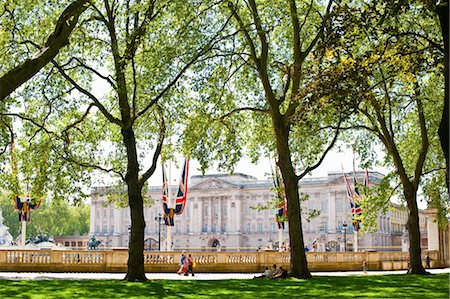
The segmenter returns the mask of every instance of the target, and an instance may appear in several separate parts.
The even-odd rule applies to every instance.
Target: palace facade
[[[248,251],[269,248],[280,239],[289,245],[288,224],[280,235],[275,218],[275,210],[254,209],[259,205],[263,206],[275,196],[270,180],[258,180],[254,177],[239,173],[233,175],[217,174],[191,177],[189,181],[188,198],[184,212],[180,215],[175,215],[175,226],[168,228],[160,219],[163,212],[161,203],[162,187],[150,187],[147,194],[153,199],[153,205],[145,209],[146,228],[145,230],[146,250],[166,250],[171,248],[166,244],[171,243],[172,250],[185,250],[196,251],[207,250]],[[302,196],[307,196],[301,204],[302,210],[302,221],[305,244],[308,248],[320,251],[336,251],[353,250],[354,236],[349,203],[342,173],[329,173],[327,177],[301,179],[299,186]],[[117,207],[106,198],[110,189],[106,187],[92,188],[90,227],[90,234],[102,241],[101,247],[127,247],[130,233],[130,212],[128,207],[124,208]],[[406,251],[409,246],[405,229],[407,210],[393,204],[393,208],[384,215],[378,215],[378,231],[371,233],[360,234],[358,241],[359,250],[389,250]],[[425,213],[420,211],[420,226],[423,240],[422,244],[426,247],[427,230]],[[369,172],[370,184],[376,184],[384,176],[377,172]],[[361,182],[364,176],[364,172],[358,172],[357,177]],[[170,191],[175,192],[178,186],[172,186]],[[309,217],[311,211],[315,211],[315,217]],[[167,242],[169,232],[171,237]]]

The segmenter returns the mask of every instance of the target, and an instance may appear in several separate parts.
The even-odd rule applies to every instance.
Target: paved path
[[[90,280],[99,279],[110,279],[121,280],[125,277],[125,273],[42,273],[35,273],[28,272],[24,273],[20,272],[0,272],[0,280],[51,280],[55,279],[68,280],[81,280],[86,279]],[[250,279],[259,274],[251,273],[200,273],[193,277],[191,276],[186,277],[170,273],[146,273],[147,279],[187,280],[185,279],[206,280],[244,279]],[[365,274],[361,271],[329,272],[312,272],[312,276],[338,276],[361,275],[378,275],[401,274],[406,274],[406,269],[401,271],[369,271]],[[434,274],[443,273],[450,273],[450,268],[446,268],[444,269],[428,269],[428,271]]]

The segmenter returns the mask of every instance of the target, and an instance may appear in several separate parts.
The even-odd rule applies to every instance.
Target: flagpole
[[[21,236],[21,245],[24,246],[25,246],[26,234],[26,220],[25,222],[22,218]]]
[[[171,185],[171,161],[169,161],[169,169],[168,180],[168,184],[167,189],[168,187],[168,192],[167,197],[168,195],[167,201],[168,207],[172,207],[172,203],[171,196],[172,198]],[[172,248],[171,243],[172,245],[171,236],[171,229],[170,222],[168,226],[167,224],[167,230],[166,249],[168,251],[172,251]]]
[[[281,252],[282,250],[283,235],[283,231],[282,227],[279,227],[279,239],[278,243],[279,241],[278,251]]]
[[[359,251],[358,246],[358,240],[359,234],[359,230],[354,230],[354,252],[358,252]]]
[[[354,252],[359,252],[358,240],[359,234],[359,224],[358,222],[354,220],[357,226],[358,226],[357,229],[354,230]],[[357,188],[356,186],[357,182],[356,169],[355,156],[355,152],[353,148],[353,165],[354,183],[354,188],[355,192],[354,194],[355,198],[357,193],[356,192]],[[356,200],[354,197],[355,203],[355,210],[356,208]]]

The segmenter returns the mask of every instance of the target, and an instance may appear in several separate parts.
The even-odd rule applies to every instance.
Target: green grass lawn
[[[423,276],[415,275],[382,275],[346,276],[341,277],[331,276],[316,276],[312,279],[306,280],[291,278],[279,280],[256,279],[250,280],[150,280],[144,283],[133,283],[115,280],[38,280],[0,281],[0,298],[98,298],[102,299],[117,298],[236,298],[241,299],[282,298],[286,299],[295,298],[436,298],[449,298],[449,274],[444,274]]]

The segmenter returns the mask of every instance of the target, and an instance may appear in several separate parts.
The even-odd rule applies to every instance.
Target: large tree
[[[449,128],[450,124],[449,121],[449,87],[450,89],[449,75],[449,0],[419,0],[415,1],[397,0],[384,3],[385,9],[380,19],[380,25],[382,25],[384,20],[388,19],[392,16],[396,17],[406,12],[415,12],[423,15],[429,13],[431,18],[434,18],[430,14],[434,14],[438,17],[441,37],[443,45],[439,47],[439,50],[442,54],[444,67],[443,68],[445,92],[443,98],[443,103],[444,107],[442,112],[439,130],[438,132],[442,149],[446,163],[446,183],[448,191],[449,189],[449,155],[450,151]],[[418,33],[417,30],[405,30],[405,34],[414,36]]]
[[[292,0],[281,3],[260,3],[252,0],[235,3],[229,0],[228,6],[235,20],[235,25],[240,31],[241,40],[245,47],[245,60],[248,65],[255,70],[266,103],[265,109],[270,118],[275,147],[277,154],[277,164],[282,175],[285,194],[287,201],[287,216],[289,223],[289,232],[291,251],[291,276],[301,278],[311,278],[307,265],[303,235],[298,183],[301,178],[319,166],[337,139],[337,130],[335,135],[325,136],[313,151],[317,155],[312,159],[299,158],[303,168],[297,173],[293,152],[296,143],[308,141],[301,134],[308,130],[305,117],[320,105],[312,99],[322,100],[327,96],[319,92],[313,96],[309,95],[309,84],[313,71],[310,64],[311,54],[318,41],[323,35],[334,2],[330,1],[327,6],[322,7],[320,3],[311,2],[307,4]],[[339,115],[335,122],[339,123]],[[279,29],[283,28],[285,32]]]
[[[249,1],[227,1],[221,8],[221,12],[226,14],[231,13],[234,22],[225,30],[229,38],[212,49],[215,59],[200,73],[209,78],[206,87],[197,90],[200,99],[197,113],[190,113],[191,125],[187,126],[185,140],[193,155],[206,165],[210,156],[221,159],[221,165],[231,168],[237,157],[241,155],[246,146],[249,151],[250,157],[256,160],[260,154],[273,157],[275,151],[277,163],[282,175],[287,202],[287,213],[291,251],[291,276],[305,278],[311,277],[307,264],[301,221],[301,214],[298,183],[301,178],[319,166],[337,139],[337,130],[319,130],[323,123],[338,125],[342,114],[331,115],[325,112],[329,98],[324,90],[315,90],[316,80],[320,80],[320,74],[313,67],[314,56],[312,53],[326,26],[332,6],[332,1],[326,7],[317,2],[304,3],[293,1]]]
[[[411,273],[426,274],[421,262],[421,250],[417,196],[426,165],[437,165],[439,169],[439,163],[433,162],[427,157],[430,148],[436,146],[439,114],[442,110],[432,99],[443,94],[442,78],[435,68],[441,58],[439,54],[439,40],[435,40],[436,21],[414,11],[409,14],[400,15],[395,19],[385,20],[384,26],[379,26],[379,20],[383,18],[383,6],[370,5],[346,5],[333,19],[334,28],[330,32],[326,49],[335,49],[322,52],[328,58],[323,63],[326,67],[324,75],[336,78],[336,85],[355,94],[354,101],[358,108],[356,114],[348,120],[352,128],[365,130],[382,143],[387,156],[387,160],[394,168],[401,187],[403,197],[406,202],[409,212],[406,226],[409,234],[410,246]],[[368,144],[363,136],[354,143],[361,148]],[[355,93],[356,86],[361,91]]]
[[[192,65],[209,51],[218,40],[221,29],[227,22],[226,18],[215,18],[215,22],[211,22],[211,7],[194,1],[126,1],[122,3],[106,1],[91,1],[89,11],[84,14],[77,31],[71,35],[71,47],[52,60],[53,67],[45,70],[42,76],[36,79],[35,86],[26,87],[22,94],[34,95],[35,101],[26,101],[27,111],[7,115],[19,117],[25,121],[24,129],[32,142],[46,135],[46,148],[51,152],[48,156],[64,161],[63,168],[105,171],[122,181],[126,189],[131,220],[131,235],[129,249],[128,269],[126,279],[130,281],[146,281],[143,258],[145,221],[143,212],[145,185],[155,170],[157,161],[163,149],[163,142],[170,146],[172,140],[165,138],[176,129],[176,111],[185,96],[184,92],[185,86],[178,82]]]
[[[438,16],[440,24],[444,47],[443,46],[444,56],[444,85],[445,91],[443,99],[444,103],[440,125],[438,133],[440,137],[440,141],[446,162],[446,178],[447,190],[450,194],[450,182],[449,164],[450,146],[449,131],[450,123],[449,114],[450,100],[449,95],[450,91],[449,60],[449,50],[450,52],[449,43],[449,0],[445,0],[443,1],[431,1],[431,8],[435,11]]]

